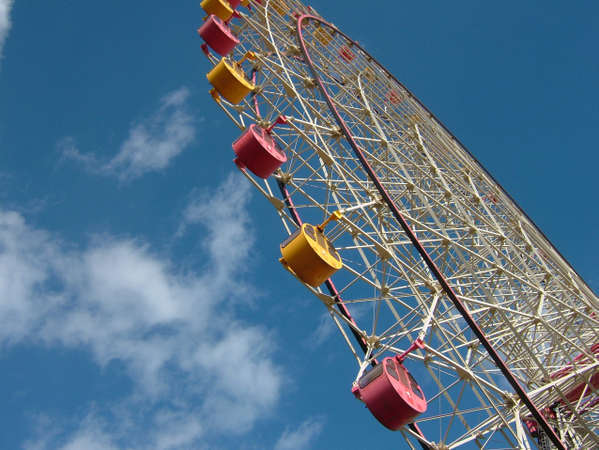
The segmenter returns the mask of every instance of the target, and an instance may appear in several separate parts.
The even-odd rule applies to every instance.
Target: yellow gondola
[[[249,52],[238,62],[232,61],[227,58],[222,58],[220,62],[206,75],[208,80],[213,86],[215,91],[210,91],[217,99],[216,92],[232,104],[238,104],[255,88],[255,84],[246,78],[245,74],[241,67],[241,63],[247,58],[253,58],[253,54]]]
[[[283,16],[288,12],[290,8],[287,4],[280,0],[270,0],[269,5],[270,7],[276,11],[279,15]]]
[[[342,261],[339,255],[331,243],[326,239],[321,230],[322,226],[318,227],[305,223],[294,233],[287,238],[280,246],[282,257],[280,261],[286,268],[301,280],[311,286],[316,287],[320,285],[334,274],[335,272],[343,267]]]
[[[332,30],[325,26],[321,26],[319,23],[315,23],[314,37],[325,47],[329,45],[333,39]]]
[[[209,15],[215,15],[221,19],[221,20],[226,21],[230,19],[234,11],[227,0],[203,0],[200,5],[203,10]]]

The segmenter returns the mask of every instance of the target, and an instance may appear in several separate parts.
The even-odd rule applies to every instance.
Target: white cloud
[[[109,161],[102,161],[94,153],[81,153],[77,147],[75,140],[71,137],[64,138],[58,145],[62,153],[62,157],[79,162],[88,170],[95,173],[106,175],[117,175],[121,181],[127,181],[140,177],[146,173],[165,169],[175,157],[193,142],[196,132],[192,116],[187,112],[186,103],[190,94],[188,88],[182,87],[177,90],[171,92],[162,98],[158,110],[149,117],[135,123],[131,127],[128,138],[121,144],[119,152]]]
[[[104,422],[96,417],[92,411],[87,416],[82,419],[77,429],[68,436],[61,438],[60,439],[56,424],[56,420],[46,416],[39,417],[36,433],[40,438],[26,441],[22,445],[23,450],[45,450],[50,448],[64,450],[115,450],[118,448],[113,441],[113,436],[106,432],[107,426]]]
[[[252,243],[246,208],[250,189],[236,177],[230,177],[215,192],[197,194],[204,199],[189,222],[203,227],[205,253],[198,257],[206,263],[201,272],[182,271],[174,262],[153,252],[150,246],[137,240],[98,236],[82,249],[73,249],[46,232],[30,227],[19,213],[0,211],[0,344],[9,345],[24,341],[62,347],[88,350],[98,365],[103,366],[116,359],[123,364],[135,385],[133,394],[118,405],[120,418],[110,428],[110,433],[96,423],[85,423],[67,442],[60,433],[53,433],[65,448],[105,448],[134,440],[139,448],[188,448],[199,439],[220,432],[241,433],[250,430],[256,421],[270,413],[278,401],[282,380],[280,370],[272,359],[273,339],[265,329],[239,321],[230,306],[247,294],[241,276],[248,262]],[[138,424],[154,422],[156,432],[148,433]],[[85,447],[93,442],[104,447]]]
[[[128,139],[123,143],[119,152],[106,166],[107,170],[111,170],[119,174],[122,179],[136,178],[150,171],[161,170],[168,166],[170,160],[183,151],[193,140],[195,133],[191,117],[184,108],[189,92],[187,88],[181,88],[163,97],[159,110],[150,118],[134,125],[130,131]]]
[[[248,259],[250,246],[253,244],[252,235],[246,231],[249,220],[245,211],[244,206],[247,200],[248,192],[247,184],[240,174],[230,175],[214,192],[194,192],[183,214],[182,222],[177,233],[180,236],[190,225],[203,224],[213,231],[207,240],[207,249],[213,257],[213,262],[218,266],[217,273],[222,274],[229,279],[231,275],[228,271],[231,260],[243,260]],[[239,245],[231,245],[239,236],[245,241]],[[240,220],[230,220],[234,217]]]
[[[45,288],[49,285],[54,271],[53,261],[57,259],[59,251],[56,245],[45,232],[32,229],[27,226],[22,216],[15,212],[0,212],[0,341],[8,344],[20,340],[26,335],[32,333],[33,329],[39,325],[39,318],[56,308],[63,302],[61,295]],[[40,290],[47,291],[43,296],[37,295]]]
[[[72,436],[69,439],[61,448],[61,450],[117,450],[117,447],[112,444],[110,435],[104,432],[100,429],[92,426],[87,426],[79,430]]]
[[[321,432],[323,427],[321,419],[315,418],[317,419],[309,419],[305,421],[295,430],[286,429],[280,437],[274,448],[276,450],[300,450],[308,448],[314,439],[316,439]]]
[[[195,441],[203,435],[204,429],[198,414],[184,414],[173,412],[162,412],[156,416],[155,425],[158,432],[153,435],[153,447],[157,450],[179,448]]]
[[[0,0],[0,60],[2,56],[2,51],[11,26],[10,15],[11,9],[13,5],[13,0]]]

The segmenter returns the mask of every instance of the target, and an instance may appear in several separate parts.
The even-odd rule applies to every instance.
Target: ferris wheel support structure
[[[236,11],[240,0],[203,0],[202,7],[211,15],[199,32],[206,42],[202,49],[214,67],[207,75],[216,103],[243,133],[233,144],[236,164],[248,181],[274,206],[288,236],[281,245],[282,265],[322,302],[359,366],[351,390],[383,425],[402,434],[411,448],[448,449],[474,445],[482,449],[547,447],[549,441],[558,448],[589,448],[599,445],[599,299],[524,212],[477,160],[421,102],[356,42],[297,0],[243,0],[248,11]]]

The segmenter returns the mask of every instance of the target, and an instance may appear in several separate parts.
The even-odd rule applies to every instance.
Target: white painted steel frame
[[[261,5],[254,2],[233,27],[242,42],[235,50],[236,61],[247,51],[256,52],[256,60],[245,67],[248,74],[255,71],[257,84],[256,95],[236,107],[222,100],[218,103],[240,129],[254,122],[266,126],[283,114],[292,120],[272,132],[288,156],[288,162],[271,179],[263,181],[244,171],[248,179],[275,207],[288,234],[297,228],[275,184],[284,183],[301,220],[319,224],[335,210],[346,210],[343,220],[326,228],[327,237],[336,246],[346,266],[333,279],[339,293],[357,324],[338,311],[329,292],[304,286],[324,303],[358,364],[355,379],[376,359],[391,353],[402,354],[420,335],[426,348],[409,353],[406,364],[428,395],[429,410],[417,420],[430,447],[526,448],[537,445],[521,422],[529,414],[430,272],[382,200],[378,190],[346,142],[301,53],[292,12],[317,14],[296,0],[263,1]],[[597,445],[599,394],[587,385],[589,391],[572,403],[564,396],[598,370],[599,361],[588,349],[599,341],[598,299],[517,205],[447,130],[403,86],[389,77],[374,61],[339,34],[309,21],[303,35],[321,78],[356,141],[427,252],[537,406],[554,408],[557,417],[551,421],[567,446],[589,448]],[[574,363],[576,369],[568,376],[552,380],[551,374]],[[351,330],[367,344],[366,355],[358,348],[350,335]],[[414,446],[416,434],[408,429],[402,431],[409,446]],[[587,356],[583,363],[572,362],[579,353]]]

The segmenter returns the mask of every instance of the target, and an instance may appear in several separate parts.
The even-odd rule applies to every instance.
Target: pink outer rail
[[[442,287],[445,292],[491,357],[504,376],[556,447],[565,450],[566,448],[554,430],[532,401],[504,361],[501,358],[469,312],[453,290],[426,250],[419,241],[389,194],[384,187],[352,136],[346,124],[333,103],[315,67],[307,50],[303,35],[303,21],[308,20],[315,21],[331,28],[341,35],[366,55],[398,83],[403,87],[393,76],[356,42],[332,25],[320,18],[305,14],[297,18],[297,32],[303,54],[318,85],[320,90],[343,133],[360,162],[377,188],[383,199],[421,257]],[[425,107],[421,105],[433,116]]]
[[[520,213],[532,224],[535,229],[547,242],[551,247],[563,260],[589,291],[594,293],[593,289],[589,286],[576,270],[561,253],[551,242],[543,232],[519,205],[516,201],[487,170],[467,148],[425,105],[421,103],[419,99],[391,73],[384,68],[376,59],[362,48],[358,42],[351,39],[344,33],[331,24],[318,17],[312,16],[307,14],[298,17],[298,23],[305,18],[313,19],[322,23],[330,27],[349,41],[366,55],[370,60],[378,65],[380,69],[384,71],[390,79],[391,79],[404,89],[427,113],[432,118],[445,130],[448,134],[479,166],[501,191],[517,208]],[[492,195],[488,198],[495,203],[497,202],[496,197]],[[311,59],[308,56],[308,62],[312,70],[314,70]],[[305,47],[302,45],[302,49],[306,54]],[[300,34],[300,39],[303,45],[303,39]]]
[[[355,325],[357,325],[340,296],[332,280],[329,279],[324,282],[327,288],[341,314],[348,320]],[[285,184],[279,181],[277,183],[282,196],[293,219],[297,226],[301,226],[302,221],[293,203]],[[363,338],[354,328],[350,327],[350,331],[356,340],[362,350],[366,355],[367,349],[367,344]],[[424,434],[416,423],[410,423],[409,426],[412,431],[425,439]],[[258,118],[261,118],[260,110],[257,95],[253,94],[253,100],[255,112]],[[429,450],[430,448],[425,442],[419,441],[419,443],[424,450]],[[252,82],[256,83],[256,70],[252,69]],[[375,358],[371,363],[372,367],[380,363]],[[280,117],[277,122],[282,118]]]

